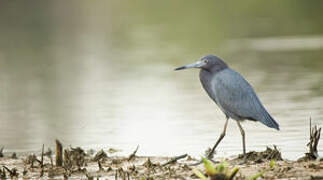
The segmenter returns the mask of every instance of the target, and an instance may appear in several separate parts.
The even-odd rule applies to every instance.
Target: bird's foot
[[[214,149],[209,148],[205,150],[205,155],[207,159],[212,161],[213,157],[214,159],[214,154],[216,154],[216,153],[215,149]]]

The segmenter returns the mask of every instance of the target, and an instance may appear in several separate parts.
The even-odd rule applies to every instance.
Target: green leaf
[[[273,167],[275,163],[273,159],[272,159],[269,164],[270,168],[274,168]]]
[[[248,178],[248,180],[255,180],[260,177],[264,174],[264,171],[261,171],[256,174]]]
[[[202,158],[202,159],[205,169],[206,174],[211,175],[209,176],[216,174],[217,172],[217,171],[213,164],[205,158]]]
[[[239,169],[238,167],[234,167],[231,171],[228,178],[230,180],[232,180],[237,173],[238,173]]]
[[[196,176],[203,180],[204,180],[208,179],[203,175],[205,174],[203,174],[197,169],[195,168],[192,170]]]
[[[223,163],[220,163],[216,168],[216,169],[219,173],[223,173],[223,172],[225,169],[225,167]]]

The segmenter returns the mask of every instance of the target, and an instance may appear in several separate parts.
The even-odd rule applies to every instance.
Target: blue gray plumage
[[[215,64],[215,66],[209,66],[209,68],[202,68],[200,71],[200,80],[204,88],[210,97],[219,107],[223,111],[225,115],[233,119],[238,120],[244,120],[246,119],[254,121],[258,121],[264,124],[269,127],[279,130],[279,126],[277,123],[266,110],[260,101],[250,84],[237,72],[228,67],[224,62],[215,56],[209,55],[202,58],[201,60],[208,60],[208,63]]]
[[[232,69],[228,67],[228,65],[216,56],[212,55],[208,55],[203,57],[195,63],[180,67],[174,70],[180,70],[190,68],[200,68],[200,80],[204,89],[205,89],[210,98],[216,103],[226,116],[227,120],[231,118],[237,121],[239,127],[243,138],[244,153],[245,155],[244,132],[239,122],[245,120],[258,121],[271,128],[279,129],[279,125],[266,110],[260,101],[252,87],[239,73]],[[217,143],[213,149],[214,150],[217,145],[221,140],[224,137],[227,123],[227,121],[225,125],[224,131]]]

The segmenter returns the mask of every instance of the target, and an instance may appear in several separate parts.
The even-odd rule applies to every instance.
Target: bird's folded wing
[[[213,86],[215,90],[215,95],[218,103],[226,112],[229,116],[238,118],[243,119],[247,119],[259,121],[268,126],[278,129],[278,125],[272,118],[265,109],[258,98],[250,84],[238,73],[235,71],[230,69],[226,69],[225,71],[219,72],[213,81]]]

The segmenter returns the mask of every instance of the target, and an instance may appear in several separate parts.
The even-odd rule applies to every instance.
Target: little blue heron
[[[229,118],[236,120],[238,126],[242,137],[243,152],[244,158],[246,158],[245,137],[245,133],[240,123],[241,121],[245,120],[258,121],[271,128],[279,130],[279,125],[266,110],[258,98],[251,85],[237,72],[228,67],[228,65],[215,55],[208,55],[203,57],[195,63],[176,68],[175,70],[181,70],[191,68],[200,68],[200,80],[203,87],[209,96],[218,106],[222,110],[226,117],[226,120],[223,131],[216,143],[208,155],[208,158],[211,158],[216,148],[223,138],[224,138]]]

